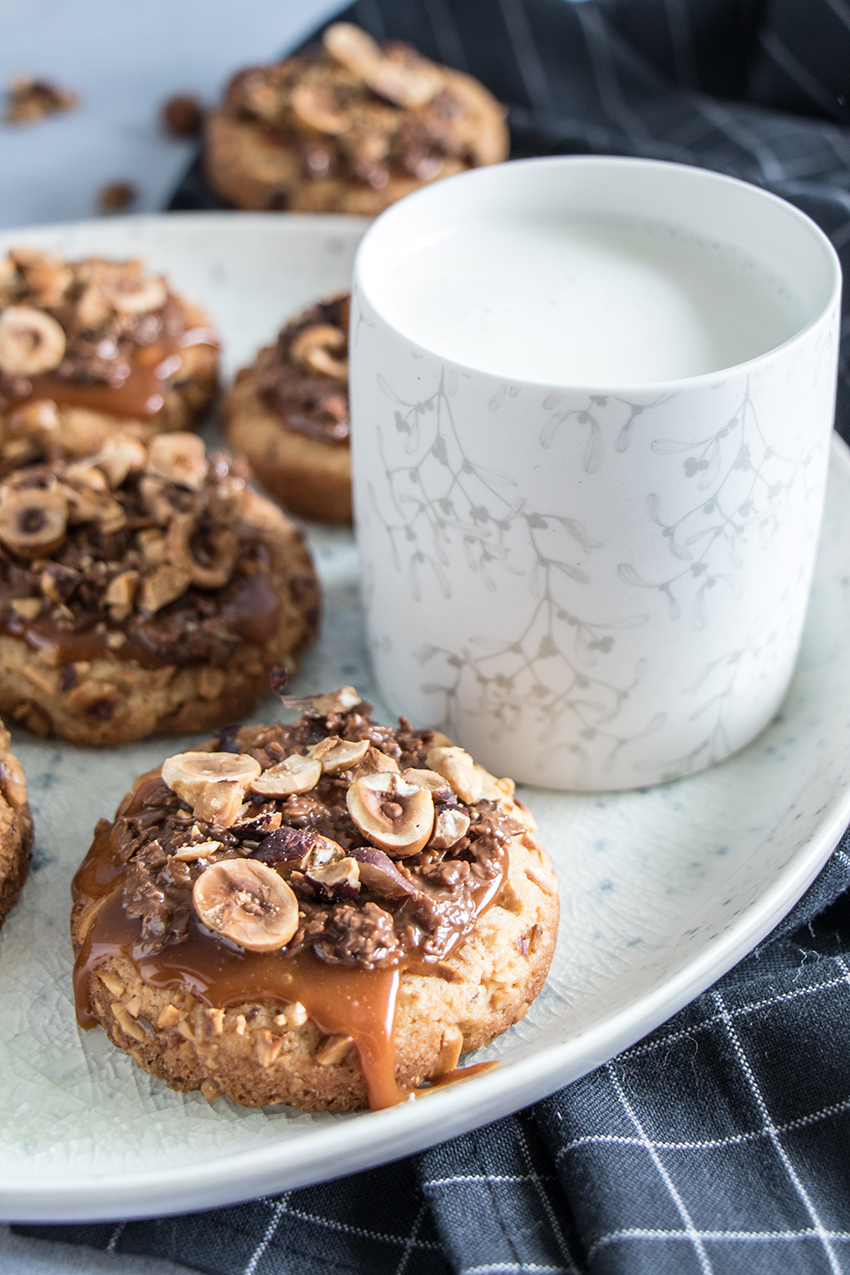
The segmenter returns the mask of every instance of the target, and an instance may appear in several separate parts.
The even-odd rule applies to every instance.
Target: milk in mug
[[[659,222],[593,217],[522,219],[494,218],[459,226],[419,242],[387,272],[377,298],[386,317],[413,340],[442,357],[510,379],[559,384],[639,385],[709,373],[742,363],[782,344],[800,328],[801,305],[785,283],[742,253]]]

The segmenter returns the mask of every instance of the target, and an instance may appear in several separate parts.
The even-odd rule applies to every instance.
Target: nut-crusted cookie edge
[[[33,821],[27,798],[27,787],[23,768],[12,750],[9,734],[0,722],[0,925],[17,900],[27,877],[33,841]]]

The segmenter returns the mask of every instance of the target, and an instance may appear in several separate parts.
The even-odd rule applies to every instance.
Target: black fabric
[[[169,1258],[215,1275],[383,1275],[415,1275],[588,1272],[592,1275],[812,1275],[850,1269],[850,842],[848,833],[816,882],[772,936],[721,981],[643,1042],[535,1107],[387,1168],[223,1210],[177,1218],[106,1226],[19,1227],[20,1233]],[[600,152],[662,157],[722,170],[773,189],[806,210],[829,234],[847,266],[850,256],[850,0],[522,0],[363,0],[344,13],[378,36],[408,39],[427,54],[475,73],[509,106],[515,154]],[[837,424],[850,437],[850,309],[845,308]],[[175,195],[172,207],[218,207],[195,166]]]

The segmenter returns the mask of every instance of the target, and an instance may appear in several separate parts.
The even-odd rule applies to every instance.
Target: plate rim
[[[40,1188],[37,1182],[22,1183],[0,1169],[0,1222],[111,1221],[170,1215],[214,1208],[339,1177],[402,1158],[434,1144],[435,1124],[441,1142],[540,1100],[606,1062],[660,1026],[735,965],[765,937],[800,898],[834,850],[850,820],[850,784],[827,804],[808,837],[765,889],[759,893],[688,961],[650,992],[587,1029],[474,1079],[475,1103],[469,1104],[467,1084],[460,1084],[403,1106],[362,1115],[298,1134],[297,1138],[215,1156],[207,1162],[154,1170],[94,1172]],[[124,217],[116,225],[174,224],[178,221],[243,225],[250,221],[297,231],[319,227],[362,232],[370,219],[328,214],[286,214],[207,212],[178,212]],[[0,231],[0,246],[14,238],[41,237],[104,226],[92,220]],[[833,433],[829,462],[850,476],[850,448]],[[297,1145],[296,1165],[288,1164]]]

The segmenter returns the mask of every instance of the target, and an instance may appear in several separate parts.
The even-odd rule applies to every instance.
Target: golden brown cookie
[[[10,737],[0,721],[0,925],[16,902],[27,876],[33,841],[33,821],[27,797],[27,786],[23,768],[11,749]]]
[[[149,274],[141,261],[63,260],[51,254],[20,247],[0,261],[0,473],[55,452],[77,458],[93,454],[116,429],[145,441],[164,431],[189,429],[211,398],[216,388],[218,342],[205,313],[196,305],[171,293],[164,278]]]
[[[178,432],[156,436],[147,447],[130,436],[114,434],[95,455],[73,462],[59,459],[15,470],[0,485],[0,709],[40,735],[55,733],[78,744],[114,746],[152,733],[205,730],[253,711],[267,691],[269,671],[276,666],[296,667],[296,655],[316,633],[318,585],[303,539],[280,510],[248,487],[246,463],[220,452],[207,457],[198,435]]]
[[[421,1085],[451,1076],[461,1053],[485,1045],[521,1018],[543,984],[552,957],[558,921],[557,888],[550,861],[533,836],[531,816],[514,798],[511,780],[498,780],[430,729],[416,731],[402,718],[396,730],[376,724],[353,687],[285,705],[305,710],[295,724],[228,728],[203,750],[176,755],[138,780],[112,822],[100,820],[93,845],[77,875],[72,926],[78,1018],[84,1027],[103,1024],[112,1041],[176,1090],[200,1089],[211,1100],[222,1094],[248,1107],[286,1101],[308,1111],[394,1106]]]
[[[351,521],[351,466],[349,442],[348,356],[349,294],[345,293],[316,304],[291,320],[282,330],[275,345],[261,350],[252,365],[240,371],[224,405],[228,436],[234,448],[246,456],[257,479],[296,515],[325,522]]]
[[[376,215],[399,198],[439,178],[507,159],[509,140],[502,107],[477,80],[461,72],[432,63],[409,46],[395,41],[381,47],[360,28],[339,22],[325,30],[322,48],[295,55],[277,64],[246,69],[232,79],[221,108],[208,116],[203,164],[208,181],[221,196],[239,208]]]

